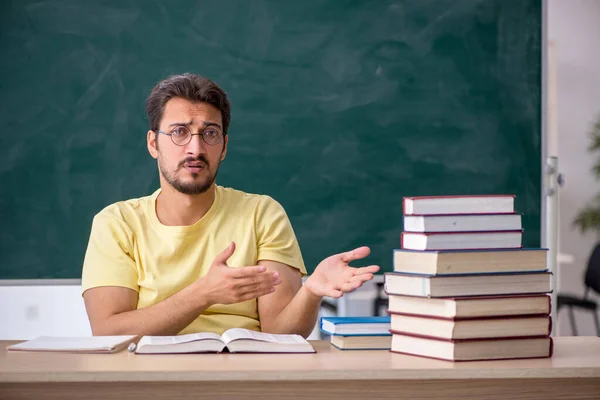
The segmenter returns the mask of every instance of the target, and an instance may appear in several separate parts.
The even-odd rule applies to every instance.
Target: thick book
[[[394,249],[393,260],[393,267],[395,272],[413,273],[435,275],[473,273],[514,272],[545,271],[547,267],[547,249],[531,248],[520,248],[518,249],[474,250],[439,250],[423,251],[399,249]]]
[[[85,353],[114,353],[124,349],[131,343],[139,337],[132,335],[120,335],[118,336],[104,336],[82,337],[62,337],[42,336],[7,347],[7,351],[56,352]]]
[[[551,297],[545,294],[540,295],[487,296],[476,297],[430,298],[409,296],[389,295],[388,304],[388,312],[410,315],[449,318],[487,317],[498,316],[521,315],[546,315],[551,313]]]
[[[187,353],[218,353],[226,351],[233,353],[315,353],[314,349],[310,343],[300,335],[274,334],[263,333],[240,328],[232,328],[219,335],[215,333],[199,333],[174,336],[143,336],[136,346],[135,353],[140,354],[164,354]]]
[[[320,330],[328,335],[344,335],[348,336],[353,335],[390,335],[390,316],[379,316],[377,317],[322,317],[320,321]]]
[[[403,217],[403,227],[404,231],[413,232],[450,232],[473,231],[505,231],[522,230],[522,221],[521,214],[514,213],[510,214],[461,214],[427,215],[408,215]]]
[[[431,232],[427,233],[411,232],[402,232],[400,240],[401,248],[413,250],[465,250],[488,249],[497,249],[522,248],[522,231],[497,231],[489,232]]]
[[[552,357],[553,352],[553,342],[551,337],[509,338],[450,340],[443,340],[402,334],[393,332],[391,348],[392,352],[450,361],[475,361],[509,359],[542,358]]]
[[[330,336],[330,343],[335,347],[341,350],[389,350],[391,346],[392,335],[388,331],[388,335],[364,336],[344,336],[334,335]]]
[[[404,215],[426,215],[449,214],[485,214],[514,213],[514,195],[461,195],[457,196],[427,196],[403,197],[403,211]]]
[[[427,297],[451,297],[474,296],[529,294],[551,293],[551,272],[520,273],[477,274],[449,275],[435,276],[417,275],[392,272],[384,274],[384,290],[389,295],[401,295]]]
[[[444,339],[473,339],[503,337],[516,337],[547,336],[551,334],[552,321],[549,315],[525,316],[478,317],[472,318],[445,318],[392,313],[391,318],[391,331],[405,334]]]

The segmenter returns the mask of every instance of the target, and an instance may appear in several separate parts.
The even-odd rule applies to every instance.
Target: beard
[[[161,159],[159,159],[159,169],[161,174],[164,178],[174,189],[183,194],[188,195],[198,195],[204,193],[212,186],[216,179],[218,172],[220,162],[217,163],[216,167],[213,171],[208,161],[203,155],[200,155],[195,158],[189,157],[182,161],[174,171],[168,171],[162,164]],[[177,172],[183,168],[184,168],[185,163],[201,161],[202,162],[207,173],[207,176],[204,180],[199,178],[200,173],[191,173],[192,181],[184,181],[177,176]]]

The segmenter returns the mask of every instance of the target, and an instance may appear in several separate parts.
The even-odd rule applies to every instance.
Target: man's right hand
[[[227,265],[227,261],[233,254],[235,250],[235,244],[233,241],[228,247],[215,258],[207,274],[197,281],[197,285],[200,291],[199,295],[203,297],[209,306],[216,304],[230,304],[237,303],[260,297],[275,291],[275,286],[281,283],[280,276],[276,273],[267,272],[264,266],[249,266],[238,268],[232,268]]]

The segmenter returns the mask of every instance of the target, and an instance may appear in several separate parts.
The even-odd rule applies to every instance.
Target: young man
[[[136,334],[141,335],[171,335],[196,332],[222,332],[234,326],[273,333],[296,333],[307,337],[314,328],[322,296],[340,297],[371,279],[379,266],[352,268],[347,263],[368,256],[367,246],[329,257],[321,262],[303,285],[301,278],[306,271],[296,238],[287,216],[281,205],[268,196],[249,194],[215,185],[218,169],[227,154],[230,104],[224,91],[208,79],[190,73],[168,78],[154,87],[147,101],[147,110],[150,126],[147,136],[148,152],[157,160],[161,188],[149,196],[116,203],[107,207],[95,216],[83,267],[82,280],[84,301],[94,335]]]

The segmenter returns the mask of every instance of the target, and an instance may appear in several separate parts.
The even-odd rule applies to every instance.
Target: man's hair
[[[220,110],[222,116],[223,130],[223,134],[226,136],[230,122],[230,103],[226,94],[220,87],[210,80],[201,76],[189,73],[171,76],[157,84],[152,90],[146,102],[146,108],[151,130],[158,131],[163,114],[165,105],[171,98],[178,97],[194,102],[202,102],[210,104]]]

